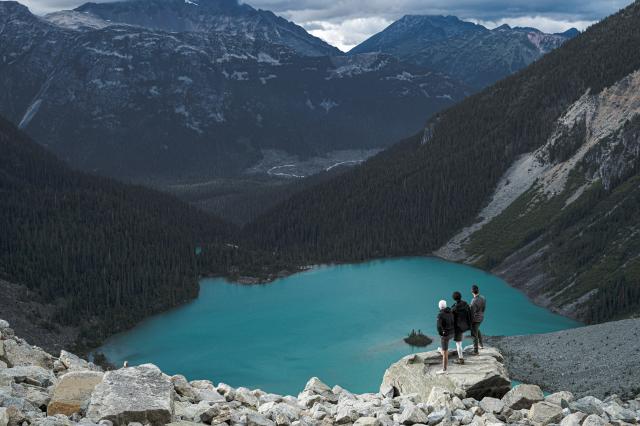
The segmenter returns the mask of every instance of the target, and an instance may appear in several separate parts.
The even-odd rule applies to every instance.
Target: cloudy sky
[[[532,26],[547,32],[559,32],[574,27],[582,30],[593,23],[629,4],[632,0],[246,0],[251,6],[270,10],[305,27],[311,33],[346,51],[406,14],[429,14],[452,15],[479,23],[491,28],[506,23],[513,26]],[[73,0],[20,0],[36,13],[44,13],[57,10],[72,8],[84,2]]]

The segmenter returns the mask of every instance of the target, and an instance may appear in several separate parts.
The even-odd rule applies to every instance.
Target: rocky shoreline
[[[354,394],[338,386],[331,388],[316,378],[311,378],[298,396],[285,396],[204,380],[189,381],[182,375],[168,376],[152,363],[108,371],[63,350],[57,358],[16,336],[6,321],[0,319],[0,426],[128,425],[132,426],[169,424],[177,426],[186,426],[198,424],[252,426],[318,426],[331,425],[392,426],[396,425],[489,426],[504,424],[530,425],[595,426],[637,424],[640,420],[640,395],[625,401],[614,395],[602,400],[589,396],[576,400],[570,392],[560,392],[545,396],[537,385],[520,385],[511,389],[502,356],[496,349],[487,348],[478,356],[468,356],[465,365],[452,364],[447,374],[440,374],[440,355],[435,351],[408,356],[389,366],[378,393]]]
[[[512,377],[526,383],[537,383],[549,392],[568,388],[577,396],[593,395],[599,398],[604,398],[612,394],[618,394],[624,397],[633,397],[640,392],[640,356],[638,343],[640,339],[640,319],[626,319],[551,333],[519,336],[487,337],[487,342],[499,349],[504,356],[506,365]]]

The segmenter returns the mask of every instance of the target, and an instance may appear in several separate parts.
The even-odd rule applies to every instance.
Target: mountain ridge
[[[619,240],[603,230],[617,231],[607,219],[624,221],[625,229],[634,230],[638,224],[621,209],[614,216],[592,217],[588,206],[598,206],[597,215],[618,198],[632,209],[637,200],[635,183],[638,158],[635,124],[625,122],[628,111],[636,114],[633,73],[640,68],[640,58],[632,52],[640,43],[640,2],[635,2],[524,69],[433,117],[422,132],[373,157],[358,168],[294,196],[248,226],[244,232],[257,234],[260,244],[292,258],[300,257],[318,262],[354,261],[378,257],[432,254],[461,229],[482,221],[481,210],[490,204],[497,188],[513,188],[508,172],[519,160],[546,145],[546,154],[538,156],[549,170],[575,170],[580,176],[568,179],[570,191],[576,191],[587,181],[590,191],[562,193],[551,191],[539,208],[545,214],[524,215],[537,188],[510,202],[514,210],[491,228],[476,248],[469,262],[492,271],[510,254],[544,235],[556,246],[549,254],[525,258],[548,271],[550,275],[512,283],[525,290],[531,284],[537,302],[587,321],[596,322],[638,312],[635,246],[625,239],[626,254],[614,252]],[[599,179],[592,170],[616,170],[607,164],[619,164],[618,158],[626,158],[625,174],[607,190],[598,190]],[[604,128],[613,130],[593,138],[584,126],[598,110],[597,105],[602,106]],[[587,228],[595,245],[580,244],[581,227],[563,231],[561,226],[586,221],[597,218],[598,227]],[[505,226],[521,214],[530,222],[513,233],[514,228]],[[563,212],[563,204],[572,194],[576,200]],[[574,271],[581,271],[580,282],[572,280]],[[546,235],[551,217],[556,225]],[[524,172],[536,169],[522,164]],[[602,105],[600,96],[611,99]],[[606,278],[611,269],[619,272]],[[492,255],[509,246],[492,260]],[[563,284],[571,289],[562,294]],[[612,256],[602,257],[608,250]]]

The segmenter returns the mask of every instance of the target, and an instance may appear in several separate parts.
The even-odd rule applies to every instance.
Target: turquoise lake
[[[471,285],[476,282],[487,299],[487,314],[481,330],[487,335],[511,335],[547,332],[576,327],[581,324],[534,305],[523,293],[512,288],[499,278],[476,269],[432,258],[402,258],[336,266],[323,266],[260,286],[242,286],[219,279],[202,279],[199,297],[189,304],[146,320],[133,329],[110,338],[101,349],[113,363],[120,364],[127,359],[131,365],[152,362],[168,374],[184,374],[189,379],[205,379],[282,394],[298,394],[310,377],[317,376],[330,385],[338,384],[355,393],[377,391],[385,369],[404,355],[425,349],[412,349],[401,340],[414,328],[434,337],[438,301],[445,298],[450,304],[452,291],[459,290],[469,302]],[[435,340],[430,349],[439,346]]]

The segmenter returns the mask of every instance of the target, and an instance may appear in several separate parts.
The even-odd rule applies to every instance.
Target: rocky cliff
[[[188,380],[182,375],[169,376],[151,364],[106,371],[65,351],[55,357],[15,336],[8,323],[0,319],[0,426],[29,425],[153,425],[168,424],[184,426],[198,424],[256,426],[354,425],[363,426],[419,425],[464,425],[485,426],[498,424],[584,426],[626,425],[640,422],[640,396],[625,402],[613,395],[603,401],[591,396],[576,400],[570,392],[560,392],[545,396],[540,388],[534,385],[520,385],[510,390],[499,353],[491,349],[478,358],[469,357],[469,365],[457,366],[444,376],[428,373],[437,366],[438,352],[419,354],[404,359],[393,365],[386,373],[379,393],[354,394],[338,386],[331,388],[316,378],[311,378],[297,397],[278,395],[242,387],[235,388],[223,383],[215,385],[209,380]]]

